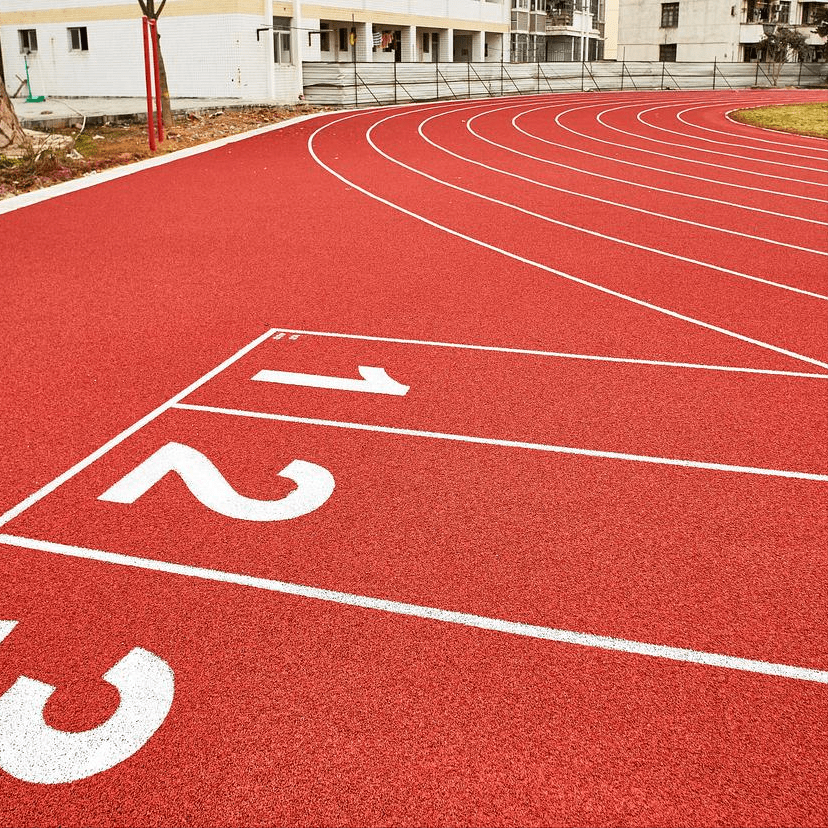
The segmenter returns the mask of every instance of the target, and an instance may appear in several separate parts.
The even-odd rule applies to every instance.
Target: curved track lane
[[[828,322],[826,142],[751,129],[726,118],[735,106],[824,99],[824,92],[736,92],[531,96],[332,113],[164,162],[0,215],[9,278],[4,282],[0,501],[0,825],[665,825],[824,826],[828,817],[828,561]],[[15,710],[10,690],[22,675],[55,688],[33,738],[20,732],[39,712]],[[136,649],[142,667],[121,690],[102,679]],[[134,736],[148,708],[158,729]],[[47,749],[56,732],[75,757]]]

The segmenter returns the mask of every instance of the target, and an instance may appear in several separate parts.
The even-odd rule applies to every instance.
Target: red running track
[[[733,107],[824,99],[824,92],[716,92],[526,97],[331,114],[185,156],[31,204],[0,205],[5,268],[3,453],[1,457],[0,824],[123,825],[375,824],[596,825],[825,825],[828,544],[828,313],[828,148],[825,141],[750,129],[725,117]]]

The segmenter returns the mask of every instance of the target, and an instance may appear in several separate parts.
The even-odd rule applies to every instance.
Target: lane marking
[[[110,451],[130,436],[171,408],[178,402],[209,381],[274,334],[276,329],[271,328],[251,342],[243,347],[233,355],[157,408],[120,433],[82,460],[0,516],[0,527],[8,522],[36,503]]]
[[[566,149],[610,162],[645,169],[666,176],[674,176],[713,184],[717,187],[728,187],[760,193],[765,196],[777,196],[824,204],[825,200],[819,198],[770,190],[761,187],[757,187],[714,179],[709,179],[693,174],[649,166],[644,164],[611,156],[603,155],[569,145],[565,145]],[[594,139],[590,136],[565,126],[559,121],[560,117],[574,111],[589,108],[585,106],[564,111],[555,117],[555,123],[563,130],[572,134],[590,141],[594,141],[615,146],[610,142],[599,139]],[[549,145],[559,147],[560,143],[546,139],[515,126],[518,130],[529,137]],[[550,108],[549,105],[522,113],[516,119],[532,112]]]
[[[106,563],[235,585],[377,611],[565,644],[747,672],[782,678],[828,684],[828,671],[757,660],[664,645],[529,624],[467,613],[336,591],[242,574],[192,566],[4,534],[0,534],[0,542],[15,547]]]
[[[779,175],[747,169],[740,167],[734,168],[721,164],[671,155],[642,147],[622,144],[593,137],[595,141],[630,150],[636,153],[642,153],[684,162],[692,164],[740,173],[746,175],[778,180],[815,187],[824,188],[825,182],[800,179],[787,175]],[[631,104],[602,110],[595,115],[595,120],[608,130],[633,137],[637,137],[659,143],[668,143],[655,139],[645,138],[607,124],[602,118],[606,114],[637,105]],[[681,144],[677,145],[667,144],[680,148],[709,153],[751,161],[742,156],[725,153],[720,153],[710,150],[699,150]],[[778,164],[782,166],[794,166],[789,164]]]
[[[465,109],[456,109],[447,113],[443,112],[428,118],[419,125],[418,132],[425,141],[440,151],[472,165],[506,176],[550,190],[567,194],[576,198],[581,198],[670,221],[676,222],[713,231],[822,256],[828,256],[828,251],[819,250],[723,227],[706,224],[700,222],[639,207],[580,192],[574,191],[505,170],[457,153],[429,138],[423,130],[430,121],[458,112],[465,112]],[[720,267],[709,263],[678,256],[679,259],[696,263],[731,274],[759,280],[769,284],[820,298],[826,297],[767,280],[749,276],[743,273]],[[671,256],[675,255],[662,250],[639,245],[632,242],[623,241],[620,243],[629,244],[649,251]],[[612,241],[620,241],[610,235],[598,234]],[[580,225],[576,228],[589,232]],[[571,227],[576,225],[563,225]]]
[[[828,370],[828,363],[770,344],[645,301],[580,278],[490,244],[445,226],[390,201],[358,185],[323,162],[316,153],[314,147],[314,140],[318,134],[328,128],[331,124],[326,124],[315,131],[308,137],[308,151],[315,161],[324,169],[348,186],[389,207],[446,233],[524,264],[528,265],[597,291],[665,315],[724,335],[792,358]],[[337,123],[357,116],[352,115],[331,123]]]
[[[316,331],[279,327],[275,329],[284,333],[314,336],[439,347],[557,358],[650,366],[703,370],[815,379],[828,379],[828,373],[814,373],[767,369],[689,363],[570,353],[473,344],[364,335],[348,333]],[[279,339],[283,333],[279,333],[273,339]]]
[[[374,141],[372,135],[374,129],[384,123],[398,118],[407,113],[399,113],[384,118],[374,123],[367,131],[365,136],[370,146],[380,155],[396,165],[413,173],[441,185],[476,198],[510,209],[536,219],[628,247],[719,272],[824,301],[828,301],[828,296],[748,274],[710,263],[658,249],[559,220],[530,210],[521,206],[492,197],[442,179],[410,165],[384,152]],[[807,251],[827,255],[818,251]]]
[[[736,465],[598,450],[495,438],[490,438],[361,423],[347,422],[203,405],[180,402],[172,406],[177,409],[285,422],[424,438],[439,439],[457,442],[523,449],[554,453],[682,467],[725,472],[825,482],[828,478],[828,474],[822,474]]]
[[[788,162],[760,159],[713,149],[697,147],[676,142],[671,142],[635,133],[610,124],[604,120],[604,116],[624,109],[628,109],[635,105],[626,104],[603,110],[596,116],[596,120],[607,129],[636,139],[664,145],[681,150],[686,149],[693,152],[713,154],[758,164],[764,164],[798,169],[807,171],[826,172],[820,168],[813,168]],[[696,159],[684,159],[691,162],[747,174],[799,183],[814,186],[824,187],[826,182],[800,179],[787,175],[780,175],[746,169],[743,167],[735,168]],[[631,149],[647,153],[652,151],[639,147],[634,147],[627,145],[618,145]],[[655,153],[666,157],[676,159],[680,157]]]
[[[739,138],[743,138],[758,142],[780,146],[803,149],[811,151],[825,151],[823,147],[806,144],[798,144],[786,142],[780,143],[784,137],[800,140],[809,137],[788,132],[758,127],[752,129],[767,131],[773,133],[777,136],[772,139],[761,138],[756,135],[749,135],[739,131],[718,130],[684,119],[683,114],[715,106],[720,106],[721,103],[713,104],[693,106],[679,112],[675,118],[693,129]],[[750,125],[735,121],[729,117],[732,112],[738,111],[738,109],[730,109],[723,113],[726,120],[733,124],[738,124],[742,127],[750,127]],[[748,109],[768,106],[767,103],[742,107]],[[818,141],[825,140],[811,136],[811,140]],[[756,147],[760,151],[769,151],[765,148]],[[807,156],[816,160],[819,156]]]
[[[471,125],[478,118],[490,113],[517,108],[516,105],[480,113],[470,118],[466,126],[467,130],[480,140],[517,155],[584,175],[630,186],[690,199],[704,201],[751,212],[769,215],[773,217],[823,226],[828,226],[828,221],[799,216],[687,192],[677,191],[628,179],[620,178],[581,167],[576,167],[518,150],[490,139],[475,131]],[[522,116],[553,107],[545,106],[532,109],[519,113],[511,119],[511,124],[514,129],[532,139],[539,142],[600,158],[607,158],[568,145],[556,144],[524,130],[516,122]],[[653,170],[657,168],[644,167]]]
[[[642,117],[652,112],[671,108],[675,109],[683,104],[676,103],[670,104],[665,104],[644,109],[637,114],[636,119],[645,126],[658,131],[676,135],[696,141],[727,146],[734,146],[762,153],[781,155],[820,161],[824,161],[827,159],[817,156],[811,156],[800,153],[736,143],[734,141],[728,142],[696,135],[690,131],[681,132],[660,126]],[[705,104],[686,108],[673,115],[674,119],[693,129],[694,125],[683,119],[681,115],[687,112],[708,109],[722,104],[713,105]],[[732,138],[741,138],[746,137],[733,134]],[[814,168],[824,173],[824,168]]]

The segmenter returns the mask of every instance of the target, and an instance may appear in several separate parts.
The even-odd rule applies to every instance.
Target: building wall
[[[747,0],[679,0],[679,19],[677,28],[661,28],[661,3],[650,0],[619,0],[617,59],[632,61],[651,61],[659,59],[659,44],[677,43],[676,57],[677,61],[712,61],[737,62],[743,58],[743,44],[757,43],[763,37],[761,24],[746,24]],[[792,25],[800,23],[802,2],[791,0],[790,21]],[[825,42],[810,31],[811,27],[799,28],[808,38],[809,43],[815,45]]]
[[[509,0],[316,0],[306,3],[299,0],[168,0],[158,24],[170,93],[176,97],[227,97],[261,101],[295,102],[302,91],[302,60],[352,59],[352,52],[333,58],[320,51],[322,20],[357,28],[357,60],[394,60],[394,54],[373,49],[373,32],[391,29],[413,37],[412,60],[432,60],[432,54],[423,53],[422,35],[427,32],[440,35],[440,62],[454,59],[453,34],[455,28],[482,50],[496,35],[500,60],[500,41],[509,28]],[[139,97],[145,93],[140,5],[136,0],[3,0],[0,9],[0,38],[8,89],[17,89],[16,75],[26,75],[18,30],[35,29],[39,49],[28,56],[33,95],[60,97],[109,96]],[[275,64],[273,36],[269,29],[274,16],[291,18],[291,63]],[[69,26],[87,27],[89,51],[70,51]]]
[[[620,0],[619,5],[617,57],[630,61],[657,61],[659,57],[659,44],[677,43],[677,61],[738,60],[738,50],[740,19],[740,0],[680,0],[678,27],[661,28],[661,3],[650,0]]]
[[[619,12],[619,0],[606,0],[605,11],[604,52],[604,58],[608,60],[615,60],[618,55],[618,34]]]

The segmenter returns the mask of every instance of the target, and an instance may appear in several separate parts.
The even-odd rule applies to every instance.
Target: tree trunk
[[[173,120],[165,66],[160,44],[160,34],[158,30],[158,20],[168,0],[162,0],[156,8],[155,0],[138,0],[143,14],[149,19],[154,21],[155,38],[154,42],[158,57],[162,105],[162,118],[164,126],[168,128],[173,126]]]
[[[30,141],[23,131],[15,112],[8,97],[4,82],[0,81],[0,154],[8,150],[16,150],[25,149],[30,146]]]
[[[173,127],[173,120],[170,99],[164,62],[160,46],[160,35],[158,35],[158,55],[160,75],[160,80],[162,103],[162,117],[164,126],[168,128]],[[156,22],[156,32],[157,30],[157,20]]]

